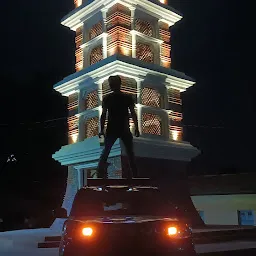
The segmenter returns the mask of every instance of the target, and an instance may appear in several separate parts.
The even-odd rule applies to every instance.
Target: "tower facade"
[[[186,89],[194,85],[195,81],[182,73],[171,69],[171,38],[170,27],[183,18],[179,13],[167,5],[167,0],[75,0],[75,9],[62,19],[62,24],[68,27],[76,33],[75,41],[76,47],[75,57],[76,61],[75,66],[76,72],[56,84],[53,88],[68,98],[69,115],[68,120],[69,134],[69,144],[63,147],[53,155],[53,158],[69,168],[66,194],[64,199],[63,206],[69,212],[74,196],[78,189],[86,184],[87,178],[94,175],[102,149],[98,141],[99,121],[102,110],[101,106],[103,97],[109,93],[108,76],[113,75],[120,75],[122,82],[122,91],[131,94],[135,99],[141,137],[134,139],[136,159],[140,175],[160,178],[170,181],[170,187],[177,183],[178,177],[183,177],[186,164],[198,154],[198,150],[194,148],[188,143],[183,141],[182,116],[181,108],[182,104],[181,95]],[[113,147],[108,160],[111,164],[108,169],[109,177],[114,178],[121,178],[127,169],[127,159],[122,143],[118,140]],[[131,131],[133,132],[133,124],[131,120]]]

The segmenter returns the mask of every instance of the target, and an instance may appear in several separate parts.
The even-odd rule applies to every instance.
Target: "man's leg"
[[[133,146],[133,135],[129,132],[120,137],[123,142],[126,150],[126,151],[129,162],[130,168],[130,172],[128,174],[128,178],[136,177],[138,176],[138,172],[137,167],[135,162],[135,158]]]
[[[107,161],[108,157],[112,147],[114,144],[117,138],[117,137],[113,135],[107,134],[105,138],[105,145],[98,163],[97,172],[98,178],[107,178],[107,166],[108,168]]]

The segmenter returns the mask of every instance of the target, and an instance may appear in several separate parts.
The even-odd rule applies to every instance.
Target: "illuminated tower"
[[[170,186],[175,187],[178,177],[183,173],[187,162],[198,154],[198,150],[182,140],[182,132],[181,93],[196,83],[184,74],[171,69],[171,40],[170,27],[183,18],[181,15],[167,4],[167,0],[75,0],[76,9],[63,18],[62,24],[68,27],[76,33],[75,41],[76,45],[76,62],[75,67],[77,72],[67,77],[54,86],[55,90],[68,97],[69,121],[69,144],[63,147],[53,155],[54,159],[69,167],[66,195],[62,206],[69,210],[75,194],[79,188],[86,184],[87,177],[94,174],[102,149],[99,144],[98,138],[99,118],[101,114],[101,105],[103,97],[110,92],[107,80],[110,75],[120,75],[122,80],[122,91],[131,94],[136,102],[136,110],[138,115],[139,125],[142,136],[134,139],[136,159],[140,175],[148,177],[162,177],[170,181]],[[113,147],[108,160],[111,164],[108,170],[109,177],[120,178],[127,169],[127,161],[122,143],[118,140]],[[131,121],[131,130],[133,130],[133,125]]]

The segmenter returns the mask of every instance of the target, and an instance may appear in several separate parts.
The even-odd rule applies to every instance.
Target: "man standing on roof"
[[[135,110],[135,104],[133,98],[128,94],[121,92],[121,78],[118,76],[110,76],[108,80],[110,88],[113,92],[106,96],[105,96],[103,100],[102,107],[103,109],[100,121],[100,130],[99,137],[105,136],[105,146],[101,155],[98,166],[97,170],[98,178],[107,178],[107,159],[114,143],[119,138],[123,141],[129,161],[130,167],[130,171],[127,178],[138,177],[137,168],[135,163],[135,159],[133,147],[133,136],[130,130],[129,121],[129,109],[135,126],[135,136],[139,137],[140,135],[137,116]],[[104,133],[104,129],[106,118],[108,112],[108,121],[107,125],[106,134]]]

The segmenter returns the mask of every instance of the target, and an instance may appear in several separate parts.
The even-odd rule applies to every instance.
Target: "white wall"
[[[197,210],[204,211],[204,216],[205,224],[218,225],[238,225],[238,216],[237,211],[242,210],[254,210],[254,215],[255,219],[254,222],[256,226],[256,194],[242,194],[240,195],[216,195],[194,196],[191,197],[194,204]]]

